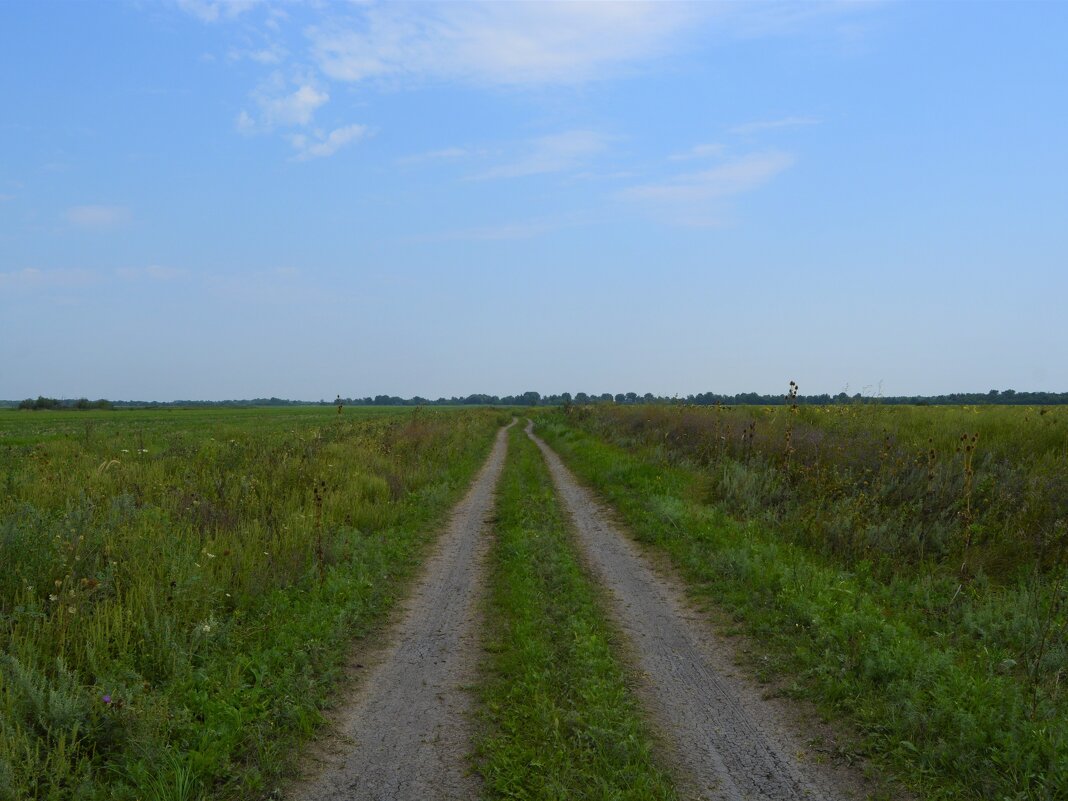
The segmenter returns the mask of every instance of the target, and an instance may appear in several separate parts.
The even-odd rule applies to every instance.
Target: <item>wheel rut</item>
[[[594,578],[607,590],[610,609],[629,644],[627,650],[639,674],[639,695],[664,741],[684,795],[727,801],[747,799],[827,801],[858,797],[862,781],[844,781],[833,772],[795,757],[806,749],[783,726],[778,711],[751,686],[737,679],[713,632],[702,622],[695,621],[681,589],[673,580],[655,573],[636,545],[609,523],[609,516],[590,491],[579,484],[554,451],[533,433],[532,423],[525,430],[544,455],[558,493],[573,522],[580,551]]]
[[[506,427],[498,433],[491,452],[464,499],[456,507],[385,646],[364,658],[371,665],[367,678],[336,720],[339,741],[328,752],[319,747],[321,763],[315,775],[287,794],[296,801],[415,801],[419,799],[475,799],[480,792],[478,777],[469,770],[471,700],[465,688],[476,680],[480,649],[479,599],[485,585],[484,575],[489,539],[485,534],[493,510],[494,494],[507,452]]]

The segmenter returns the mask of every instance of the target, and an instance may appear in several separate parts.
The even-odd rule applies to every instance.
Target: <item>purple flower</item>
[[[103,703],[106,704],[110,705],[112,701],[111,697],[109,694],[105,694],[102,698]]]

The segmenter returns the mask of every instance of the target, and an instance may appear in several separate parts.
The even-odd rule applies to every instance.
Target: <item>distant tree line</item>
[[[72,399],[59,399],[40,396],[35,399],[26,399],[18,402],[16,408],[22,410],[72,410],[113,409],[114,405],[111,401],[104,399],[91,401],[86,398]],[[4,405],[15,406],[14,402],[4,402]]]
[[[382,395],[314,401],[289,400],[275,397],[240,400],[210,401],[180,400],[167,402],[151,401],[120,401],[77,399],[59,399],[42,397],[20,401],[0,401],[0,406],[25,410],[64,410],[241,407],[330,405],[369,406],[464,406],[477,405],[546,406],[606,404],[783,405],[792,402],[784,395],[768,395],[755,393],[721,394],[711,392],[669,397],[645,393],[567,393],[542,395],[534,390],[519,394],[502,396],[482,394],[433,399]],[[797,396],[796,403],[814,405],[851,404],[922,405],[1049,405],[1068,404],[1068,393],[1038,392],[1020,392],[1008,389],[977,393],[957,393],[933,396],[871,396],[844,393]]]

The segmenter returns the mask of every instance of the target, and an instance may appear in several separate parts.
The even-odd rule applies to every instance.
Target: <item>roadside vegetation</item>
[[[313,409],[160,411],[11,414],[0,420],[0,774],[0,799],[141,799],[145,801],[255,798],[266,794],[289,762],[292,746],[315,728],[352,639],[380,622],[444,516],[482,463],[501,419],[492,410],[439,412]]]
[[[488,663],[481,693],[485,720],[478,750],[478,765],[485,781],[485,797],[516,799],[675,799],[669,779],[653,762],[649,736],[613,652],[612,637],[593,590],[575,556],[565,515],[555,496],[551,478],[539,452],[517,425],[510,433],[509,455],[500,486],[497,510],[496,541],[491,555],[489,608]]]
[[[540,415],[537,428],[579,476],[609,499],[638,538],[668,553],[695,591],[729,612],[760,646],[759,670],[856,725],[864,740],[858,746],[930,798],[1043,799],[1068,797],[1068,575],[1068,411],[1063,408],[808,406],[790,402],[780,407],[577,407]]]

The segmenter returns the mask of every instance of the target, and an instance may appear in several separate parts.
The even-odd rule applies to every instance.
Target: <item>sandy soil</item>
[[[480,653],[479,599],[484,587],[484,562],[490,539],[485,533],[493,510],[494,493],[506,454],[507,440],[505,430],[500,431],[487,461],[467,495],[457,506],[387,643],[360,659],[369,668],[367,679],[336,719],[337,734],[312,750],[318,761],[316,773],[286,795],[296,801],[415,801],[419,799],[474,799],[479,793],[478,777],[468,770],[470,701],[466,687],[475,681]]]
[[[557,455],[533,433],[530,424],[526,430],[545,456],[558,492],[573,521],[584,560],[596,581],[605,588],[610,608],[627,642],[625,647],[638,675],[638,692],[677,773],[682,794],[704,799],[806,799],[819,800],[863,798],[870,789],[858,770],[816,763],[806,744],[809,732],[798,731],[798,720],[783,712],[782,703],[766,700],[757,686],[743,679],[730,658],[732,647],[719,638],[686,598],[679,581],[661,570],[655,572],[639,548],[612,525],[608,514],[587,489],[579,485]]]

